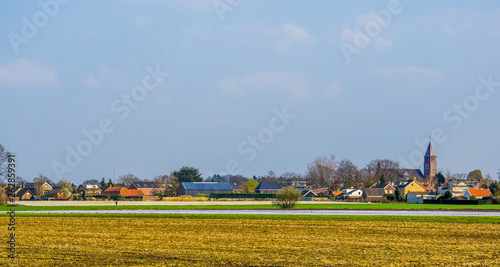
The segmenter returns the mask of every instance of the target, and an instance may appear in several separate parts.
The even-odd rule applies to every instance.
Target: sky
[[[423,155],[431,137],[439,170],[464,173],[477,169],[496,178],[500,167],[500,107],[500,3],[496,1],[402,1],[208,0],[119,0],[97,1],[57,0],[15,1],[0,1],[0,143],[18,157],[17,175],[30,181],[41,173],[55,181],[63,179],[76,183],[89,179],[114,178],[131,173],[143,179],[151,179],[186,166],[198,168],[204,177],[220,174],[264,175],[271,170],[279,175],[285,172],[305,173],[308,164],[320,156],[334,154],[337,160],[348,159],[361,168],[373,159],[392,159],[405,168],[423,168]]]

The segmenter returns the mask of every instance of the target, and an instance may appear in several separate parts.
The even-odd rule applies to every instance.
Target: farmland
[[[284,266],[295,265],[307,266],[318,265],[356,265],[363,266],[386,265],[404,266],[427,265],[459,266],[466,265],[498,266],[500,255],[497,244],[500,239],[500,224],[414,222],[318,220],[248,219],[195,218],[86,216],[24,216],[18,218],[16,232],[18,248],[18,258],[14,262],[4,257],[0,258],[0,265],[5,266],[11,263],[21,266],[68,266],[84,263],[89,266],[136,266],[140,265],[157,266],[171,265],[184,266],[227,265],[239,266],[244,265]],[[7,236],[7,228],[1,227],[2,236]],[[7,226],[7,217],[1,217],[0,221]]]

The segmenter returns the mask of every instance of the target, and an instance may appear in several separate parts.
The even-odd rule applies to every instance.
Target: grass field
[[[403,216],[391,215],[387,216],[373,215],[274,215],[252,214],[114,214],[98,213],[81,214],[77,213],[59,214],[41,214],[32,213],[26,214],[18,213],[16,217],[90,217],[113,218],[172,218],[176,219],[180,218],[185,219],[214,219],[237,220],[300,220],[323,221],[354,221],[377,222],[420,222],[443,223],[474,224],[500,224],[500,217],[496,216]],[[10,216],[4,212],[0,217],[5,217]]]
[[[331,204],[298,204],[295,209],[299,209],[350,210],[430,210],[500,210],[500,205],[457,205],[435,204],[417,204],[395,203],[370,203],[354,203],[333,203]],[[275,209],[277,208],[269,204],[235,205],[150,205],[133,205],[101,206],[92,206],[91,202],[89,202],[89,206],[17,206],[14,208],[18,211],[39,210],[114,210],[139,209],[143,210],[148,209],[205,209],[219,209],[223,210],[236,209]],[[0,211],[6,211],[11,208],[8,206],[0,206]]]
[[[500,240],[500,224],[408,222],[336,221],[315,220],[249,219],[228,218],[224,219],[193,217],[176,218],[112,217],[23,216],[17,218],[16,240],[18,248],[18,258],[14,261],[5,257],[0,257],[0,266],[71,266],[75,265],[96,266],[246,266],[326,266],[337,265],[374,266],[498,266],[500,262],[500,252],[497,247]],[[1,236],[7,236],[7,227],[0,227]],[[1,216],[0,222],[7,226],[7,217]]]

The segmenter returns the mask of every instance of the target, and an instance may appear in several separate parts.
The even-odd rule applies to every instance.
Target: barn
[[[183,182],[179,187],[178,191],[178,195],[187,195],[196,196],[200,194],[204,194],[204,195],[208,196],[212,193],[233,193],[233,188],[231,184],[227,182]]]

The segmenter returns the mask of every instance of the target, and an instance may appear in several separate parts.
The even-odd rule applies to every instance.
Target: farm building
[[[255,192],[256,193],[269,193],[273,194],[280,190],[281,188],[281,186],[276,182],[262,182],[256,187]]]
[[[127,189],[135,189],[139,190],[140,194],[145,195],[151,195],[151,191],[155,189],[157,187],[154,182],[150,182],[138,181],[136,182],[132,182]]]
[[[212,193],[233,193],[233,188],[230,183],[226,182],[183,182],[179,187],[178,191],[178,195],[187,195],[196,196],[200,194],[204,194],[204,195],[208,196]]]

